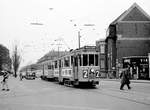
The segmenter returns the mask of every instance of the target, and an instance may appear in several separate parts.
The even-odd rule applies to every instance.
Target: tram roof
[[[35,70],[40,69],[41,65],[36,63],[37,64],[33,64],[25,66],[20,69],[20,71],[27,71],[25,70],[30,69]]]
[[[123,57],[123,59],[134,58],[148,58],[148,56],[130,56],[126,57]]]
[[[96,46],[84,46],[82,47],[77,49],[72,52],[97,52],[97,50]]]
[[[96,46],[84,46],[80,48],[78,48],[74,50],[67,51],[59,52],[59,58],[58,55],[58,51],[54,52],[55,51],[51,52],[50,52],[41,58],[37,63],[40,63],[45,62],[51,60],[56,60],[69,55],[77,53],[86,52],[90,52],[88,53],[93,52],[98,52]]]

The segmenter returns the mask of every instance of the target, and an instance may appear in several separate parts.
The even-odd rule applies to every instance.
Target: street
[[[150,83],[134,83],[136,82],[131,83],[132,90],[128,90],[126,86],[125,86],[123,91],[119,90],[120,82],[118,81],[105,80],[101,80],[99,85],[95,88],[80,88],[68,87],[61,85],[57,84],[56,82],[44,81],[40,79],[30,80],[23,79],[21,82],[18,78],[9,77],[9,85],[10,91],[0,91],[0,110],[135,110],[149,110],[150,108]]]

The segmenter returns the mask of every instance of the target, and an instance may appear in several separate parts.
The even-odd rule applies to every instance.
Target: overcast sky
[[[57,50],[58,46],[57,43],[62,44],[60,50],[67,50],[70,48],[74,49],[78,47],[78,38],[77,34],[80,29],[81,33],[81,46],[88,45],[94,45],[96,40],[103,39],[106,37],[106,30],[111,22],[117,18],[121,14],[131,6],[135,2],[150,15],[150,0],[91,0],[0,0],[0,44],[2,44],[12,51],[13,45],[16,44],[18,45],[21,52],[22,58],[22,65],[30,64],[35,62],[46,53],[52,50]],[[33,23],[41,23],[44,25],[30,25]],[[83,26],[86,24],[95,24],[92,26]],[[60,38],[59,42],[55,40]],[[76,26],[73,25],[76,24]]]

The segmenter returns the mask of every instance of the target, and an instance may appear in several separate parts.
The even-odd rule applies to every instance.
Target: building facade
[[[101,40],[96,41],[96,45],[97,49],[99,52],[99,57],[100,55],[99,59],[99,63],[101,75],[101,77],[105,78],[106,76],[107,78],[106,69],[107,71],[106,58],[106,44],[105,39],[101,39]]]
[[[106,72],[110,78],[118,78],[119,76],[119,68],[122,68],[123,66],[123,57],[138,56],[148,56],[148,53],[150,53],[150,17],[140,6],[135,3],[130,7],[130,8],[123,13],[115,20],[109,25],[107,32],[106,41],[105,39],[106,47]],[[139,72],[141,71],[136,71]]]

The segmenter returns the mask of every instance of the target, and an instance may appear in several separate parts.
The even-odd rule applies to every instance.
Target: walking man
[[[129,65],[127,69],[126,67],[123,72],[122,71],[120,75],[121,81],[120,91],[121,90],[125,90],[123,89],[124,85],[127,85],[128,89],[131,89],[130,84],[129,76],[130,78],[129,73],[130,69],[129,71]]]

